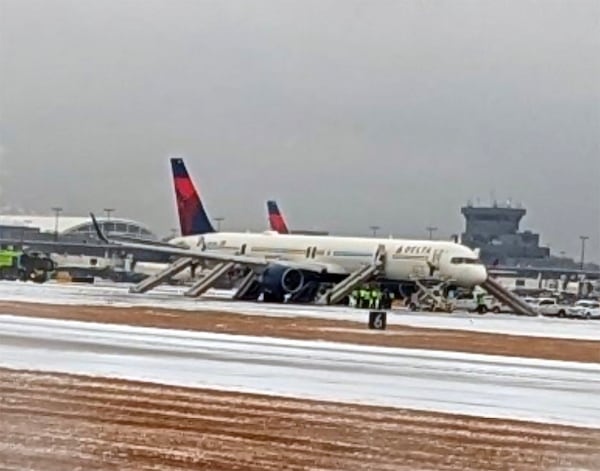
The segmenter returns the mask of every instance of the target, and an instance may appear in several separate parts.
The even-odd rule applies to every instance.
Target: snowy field
[[[150,381],[157,383],[356,403],[529,421],[600,428],[600,365],[593,364],[422,350],[374,347],[335,343],[305,341],[123,326],[1,315],[0,320],[0,367]]]
[[[206,296],[199,299],[193,299],[182,296],[185,288],[163,286],[144,294],[132,294],[128,292],[129,285],[120,284],[89,285],[48,283],[41,285],[17,282],[0,281],[0,300],[56,304],[126,307],[148,307],[178,309],[190,311],[221,311],[257,315],[318,318],[338,320],[357,320],[363,322],[365,318],[365,312],[347,307],[284,305],[231,301],[231,291],[210,290]],[[448,329],[553,338],[600,340],[600,322],[570,319],[562,319],[538,317],[522,317],[505,314],[492,314],[482,315],[459,312],[450,314],[438,313],[412,313],[405,310],[390,311],[387,323],[417,327]]]

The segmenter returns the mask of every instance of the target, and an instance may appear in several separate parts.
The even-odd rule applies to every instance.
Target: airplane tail
[[[215,232],[202,203],[202,202],[193,182],[186,169],[183,159],[179,158],[171,158],[171,165],[181,232],[182,236],[194,235]]]
[[[271,229],[281,234],[289,234],[289,231],[282,214],[281,213],[276,202],[270,199],[267,203],[269,221]]]

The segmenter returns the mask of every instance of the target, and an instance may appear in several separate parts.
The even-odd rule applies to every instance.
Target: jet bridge
[[[384,266],[386,253],[385,245],[379,245],[376,250],[371,263],[363,266],[348,276],[321,295],[317,300],[317,304],[337,304],[346,296],[353,291],[356,287],[377,276]]]
[[[536,316],[537,312],[520,298],[516,295],[503,287],[491,277],[487,277],[489,278],[480,286],[502,303],[514,310],[515,313],[523,315]]]
[[[146,278],[136,285],[130,288],[128,292],[138,294],[147,292],[148,291],[168,280],[176,274],[197,263],[196,259],[185,257],[177,260],[159,272]]]

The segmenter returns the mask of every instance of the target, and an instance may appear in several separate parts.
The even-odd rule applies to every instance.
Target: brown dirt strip
[[[422,412],[166,386],[139,382],[0,369],[0,469],[58,471],[73,469],[98,470],[242,470],[246,471],[311,470],[514,470],[519,471],[600,470],[600,430]]]
[[[420,348],[536,358],[600,363],[600,342],[568,339],[554,339],[461,331],[410,327],[393,325],[383,332],[367,330],[366,322],[359,322],[306,318],[272,317],[208,311],[195,312],[149,308],[92,306],[52,305],[30,303],[0,302],[0,311],[24,316],[135,325],[141,326],[287,338],[296,339],[313,339],[369,345],[409,348]],[[367,314],[357,314],[363,317]]]

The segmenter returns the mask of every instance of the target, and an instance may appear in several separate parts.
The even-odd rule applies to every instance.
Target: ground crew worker
[[[477,312],[480,313],[484,313],[487,309],[484,300],[484,294],[479,292],[476,296],[477,308]]]
[[[391,300],[389,291],[386,289],[384,289],[382,294],[381,295],[380,308],[385,310],[390,309],[391,305]]]
[[[370,298],[370,308],[373,309],[379,309],[381,293],[379,287],[375,286],[374,285],[371,289]]]
[[[372,290],[370,286],[367,286],[365,289],[366,294],[365,298],[364,307],[366,309],[370,309],[371,305],[371,298]]]
[[[361,308],[366,308],[368,307],[369,299],[369,293],[365,286],[361,287],[359,291],[360,295],[359,297],[360,301],[359,306]]]
[[[411,307],[411,310],[415,310],[418,309],[420,303],[418,294],[416,291],[412,293],[411,294],[409,299],[408,297],[409,307]]]
[[[350,300],[350,306],[353,307],[358,308],[359,306],[359,299],[360,293],[358,288],[356,288],[351,292],[349,302]]]
[[[374,296],[375,294],[374,308],[377,309],[381,309],[382,293],[380,287],[376,287],[375,289]]]

